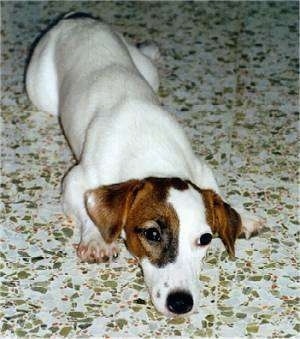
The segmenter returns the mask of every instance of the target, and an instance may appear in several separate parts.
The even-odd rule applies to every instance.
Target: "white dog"
[[[72,215],[81,228],[81,240],[76,252],[83,261],[100,262],[117,257],[116,239],[121,235],[125,240],[129,251],[138,258],[143,269],[145,280],[155,307],[161,312],[170,316],[189,313],[195,310],[199,293],[198,277],[202,260],[206,253],[213,232],[217,231],[229,253],[234,256],[234,244],[237,237],[243,234],[247,237],[261,228],[261,219],[236,211],[220,197],[218,187],[211,171],[207,165],[197,159],[182,129],[172,116],[162,108],[156,94],[159,85],[157,70],[151,61],[158,55],[158,49],[153,45],[145,45],[139,48],[127,43],[121,35],[112,31],[108,26],[84,14],[68,14],[45,34],[36,46],[28,68],[26,82],[28,95],[38,109],[60,116],[65,135],[79,163],[68,172],[63,183],[63,202],[66,213]]]

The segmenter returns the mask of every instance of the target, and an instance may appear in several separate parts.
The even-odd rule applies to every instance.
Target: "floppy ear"
[[[227,251],[231,257],[235,257],[235,250],[234,246],[236,238],[240,236],[242,232],[242,226],[241,217],[238,212],[225,202],[222,199],[219,195],[212,190],[201,190],[201,191],[206,209],[206,213],[208,222],[213,232],[217,232],[222,240],[224,244]]]
[[[142,183],[140,180],[129,180],[129,181],[122,183],[105,186],[90,190],[85,193],[85,204],[88,214],[99,230],[105,242],[110,243],[118,238],[122,229],[126,223],[128,213],[138,191],[141,187]]]

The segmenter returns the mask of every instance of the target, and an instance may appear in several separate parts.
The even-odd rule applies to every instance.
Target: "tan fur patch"
[[[131,180],[123,183],[104,186],[102,186],[96,189],[87,191],[85,195],[85,201],[87,212],[92,220],[98,228],[104,240],[108,243],[113,242],[119,235],[126,221],[129,208],[135,198],[135,194],[139,189],[142,183],[138,180]]]
[[[176,213],[172,206],[166,203],[167,193],[167,187],[162,187],[162,182],[152,182],[147,183],[142,191],[138,195],[136,200],[131,208],[125,228],[125,231],[128,237],[126,242],[129,250],[136,256],[140,258],[144,257],[148,257],[151,262],[160,266],[162,266],[168,262],[174,261],[177,255],[178,245],[179,221]],[[158,228],[161,235],[162,241],[157,244],[149,244],[143,233],[149,226],[149,221]]]
[[[175,211],[170,204],[167,203],[168,192],[171,187],[180,190],[188,189],[188,184],[184,181],[178,178],[156,178],[152,177],[141,180],[132,180],[118,184],[100,187],[94,190],[88,191],[85,196],[86,207],[89,215],[98,228],[106,242],[112,242],[119,236],[123,226],[126,234],[126,243],[129,250],[132,254],[139,258],[148,257],[151,262],[159,266],[162,266],[169,262],[174,261],[177,255],[178,246],[179,221]],[[146,239],[144,231],[148,228],[150,223],[155,226],[159,232],[161,237],[161,241],[157,243],[151,243]]]
[[[213,232],[214,233],[218,233],[224,244],[230,256],[235,257],[235,250],[234,246],[236,238],[237,238],[241,235],[242,231],[241,217],[230,205],[223,201],[221,197],[216,193],[212,190],[208,189],[201,189],[194,185],[193,185],[202,195],[204,202],[206,210],[206,215],[207,221]]]
[[[234,244],[236,239],[242,234],[241,216],[216,193],[209,189],[201,189],[190,181],[185,181],[178,178],[159,178],[151,177],[141,180],[130,180],[123,183],[99,187],[86,193],[85,198],[87,211],[93,221],[98,227],[105,241],[110,243],[116,240],[119,236],[123,227],[126,233],[126,244],[131,253],[139,258],[148,257],[151,262],[161,266],[176,259],[178,247],[179,222],[176,212],[172,206],[166,202],[170,187],[180,190],[188,189],[188,184],[192,185],[202,196],[206,210],[207,221],[213,232],[218,233],[230,255],[235,256]],[[158,229],[162,237],[162,241],[157,244],[150,244],[145,237],[143,231],[149,227],[149,222]]]

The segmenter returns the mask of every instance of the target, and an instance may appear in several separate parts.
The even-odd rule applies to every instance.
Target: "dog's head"
[[[230,255],[234,255],[234,246],[235,240],[241,232],[241,219],[238,213],[227,204],[213,190],[202,190],[191,182],[177,178],[152,178],[141,180],[131,180],[123,183],[100,187],[96,189],[88,191],[85,196],[86,206],[89,216],[98,227],[105,241],[111,243],[123,232],[129,251],[140,260],[147,286],[150,292],[153,303],[158,310],[167,315],[183,314],[192,312],[198,300],[199,290],[198,278],[202,260],[206,253],[214,232],[218,233]]]

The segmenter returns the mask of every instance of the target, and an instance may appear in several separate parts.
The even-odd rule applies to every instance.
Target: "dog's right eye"
[[[160,233],[158,229],[154,227],[152,227],[147,229],[143,232],[145,237],[148,241],[155,242],[160,242],[161,240],[161,238]]]
[[[205,233],[201,235],[199,239],[197,239],[197,243],[196,241],[197,246],[205,246],[209,244],[211,242],[212,238],[212,234],[210,233]]]

